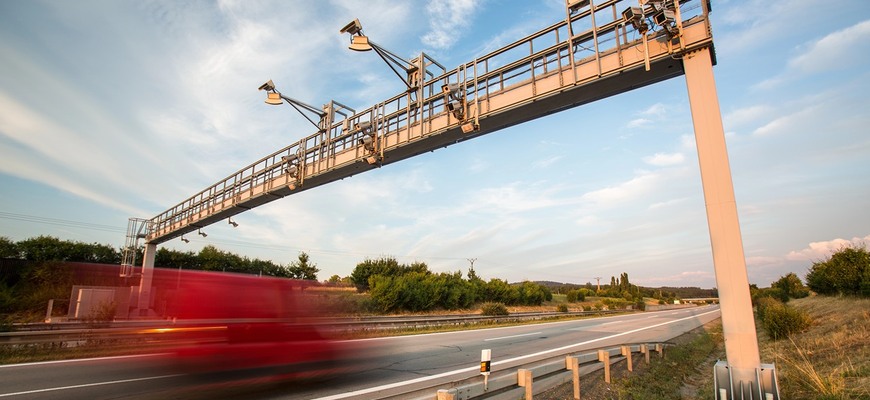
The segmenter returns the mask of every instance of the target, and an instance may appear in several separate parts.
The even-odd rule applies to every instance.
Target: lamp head
[[[267,98],[265,101],[266,104],[273,105],[281,105],[283,102],[279,93],[275,92],[270,92],[267,94]]]
[[[359,36],[353,36],[351,44],[348,48],[355,51],[369,51],[373,49],[371,44],[370,44],[367,36],[357,35]]]

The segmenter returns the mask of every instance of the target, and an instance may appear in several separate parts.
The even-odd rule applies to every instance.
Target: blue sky
[[[424,51],[450,69],[565,18],[562,1],[435,0],[431,1],[40,1],[8,0],[0,2],[0,234],[16,241],[47,233],[64,239],[122,246],[128,217],[152,217],[259,158],[313,133],[313,128],[290,107],[268,107],[257,87],[270,78],[284,94],[317,106],[332,99],[362,110],[403,90],[403,85],[375,54],[351,52],[339,28],[358,17],[368,37],[407,59]],[[402,262],[424,261],[435,271],[467,270],[471,257],[480,276],[582,283],[628,272],[632,282],[648,286],[716,286],[684,77],[678,78],[514,127],[280,200],[235,217],[238,229],[221,222],[204,229],[209,237],[189,235],[190,243],[173,240],[163,245],[187,252],[209,244],[244,255],[288,263],[305,250],[321,270],[319,279],[347,275],[364,259],[390,255]],[[790,271],[803,277],[808,267],[845,244],[870,242],[870,112],[870,2],[850,0],[822,4],[809,0],[714,0],[712,23],[719,65],[714,67],[736,194],[750,282],[765,286]]]

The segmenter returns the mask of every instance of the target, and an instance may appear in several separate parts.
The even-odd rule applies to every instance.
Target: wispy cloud
[[[421,38],[423,44],[432,48],[439,50],[444,50],[450,48],[460,39],[462,34],[474,18],[476,9],[484,4],[483,2],[474,0],[434,0],[427,3],[426,10],[429,15],[430,23],[430,31]]]
[[[643,157],[643,161],[648,164],[655,166],[669,166],[681,164],[685,161],[685,156],[681,153],[657,153],[652,156]]]
[[[788,66],[805,73],[828,72],[859,65],[866,66],[866,54],[870,52],[870,20],[865,20],[849,27],[831,33],[818,40],[809,43],[799,49],[799,54],[788,61]]]

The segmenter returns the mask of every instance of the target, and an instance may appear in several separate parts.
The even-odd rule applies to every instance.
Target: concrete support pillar
[[[754,381],[755,369],[760,366],[760,360],[743,247],[731,174],[712,66],[711,52],[709,48],[703,48],[684,55],[683,61],[694,127],[711,242],[716,280],[719,294],[727,361],[733,370],[745,371],[746,381]]]
[[[152,284],[157,247],[157,244],[149,244],[144,245],[143,265],[139,291],[138,303],[137,307],[139,316],[148,316],[149,314]]]

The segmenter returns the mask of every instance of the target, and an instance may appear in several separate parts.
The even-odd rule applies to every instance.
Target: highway
[[[234,373],[233,380],[194,381],[190,377],[174,372],[165,354],[5,365],[0,365],[0,399],[81,399],[234,398],[267,399],[370,399],[397,395],[415,388],[424,387],[477,375],[481,350],[492,349],[492,371],[508,370],[541,359],[586,350],[627,343],[665,341],[720,317],[718,305],[616,316],[467,331],[350,341],[374,355],[361,360],[346,356],[340,364],[347,372],[310,381],[285,381],[259,377],[243,378]]]

